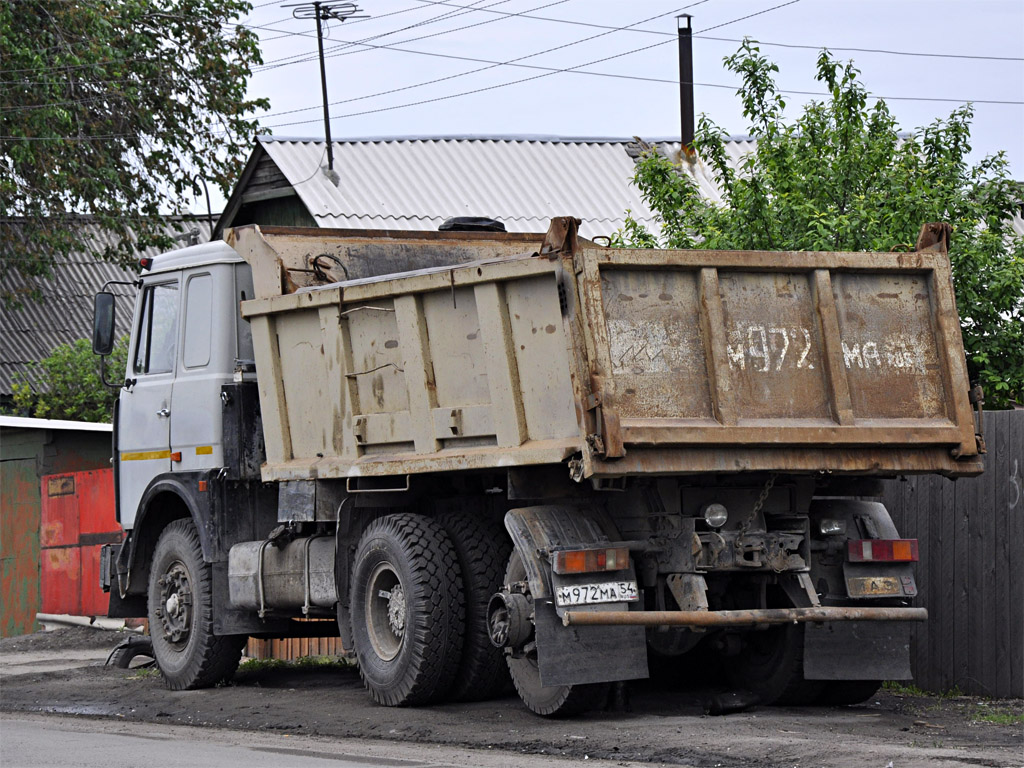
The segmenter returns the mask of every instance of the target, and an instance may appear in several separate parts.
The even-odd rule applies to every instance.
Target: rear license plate
[[[635,601],[639,599],[637,584],[634,580],[602,583],[561,586],[557,588],[555,597],[558,606],[571,606],[602,603],[625,602]]]
[[[899,580],[893,577],[852,577],[847,579],[849,595],[855,597],[864,596],[878,596],[903,595]]]

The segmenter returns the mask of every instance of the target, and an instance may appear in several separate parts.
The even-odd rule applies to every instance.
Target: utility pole
[[[311,3],[282,5],[284,8],[293,7],[293,18],[300,19],[315,18],[316,24],[323,106],[324,121],[328,163],[328,171],[333,173],[333,145],[330,126],[329,109],[323,43],[323,23],[329,20],[337,20],[343,22],[348,18],[367,18],[367,16],[355,16],[360,10],[356,3],[350,2],[329,3],[317,0]]]
[[[680,107],[681,125],[681,154],[689,159],[693,154],[692,144],[694,138],[695,126],[693,84],[692,35],[691,20],[693,15],[683,14],[677,17],[679,60]],[[681,19],[685,19],[685,26],[682,25]]]

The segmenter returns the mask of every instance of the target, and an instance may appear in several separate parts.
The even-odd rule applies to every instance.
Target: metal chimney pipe
[[[679,60],[680,107],[682,153],[688,155],[692,154],[692,145],[694,137],[695,125],[693,86],[692,34],[691,21],[693,15],[683,14],[677,17]],[[685,18],[685,26],[679,21]]]

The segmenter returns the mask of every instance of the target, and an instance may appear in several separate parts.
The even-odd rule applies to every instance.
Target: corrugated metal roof
[[[3,275],[0,293],[22,294],[33,289],[41,290],[42,302],[26,301],[20,309],[5,309],[0,315],[0,395],[11,395],[16,377],[28,380],[37,388],[39,380],[31,364],[46,357],[58,345],[80,339],[91,339],[93,295],[109,280],[135,280],[137,273],[106,262],[100,262],[88,255],[91,250],[113,244],[110,236],[86,219],[75,224],[81,228],[83,244],[89,247],[55,262],[52,278],[26,278],[12,270]],[[201,220],[187,220],[168,228],[172,236],[198,227],[200,241],[209,240],[210,224],[205,218]],[[117,332],[120,336],[129,333],[132,301],[118,301],[116,318]],[[135,289],[128,286],[112,286],[114,294],[134,297]],[[160,249],[148,249],[139,252],[139,257],[156,255]]]
[[[511,232],[544,232],[552,216],[575,215],[583,219],[583,236],[610,235],[623,226],[625,209],[649,227],[654,216],[633,184],[634,162],[627,150],[633,139],[581,139],[538,137],[462,137],[371,139],[333,142],[334,168],[340,179],[336,186],[322,169],[326,163],[326,144],[323,140],[262,137],[258,141],[287,178],[312,216],[323,227],[382,229],[433,229],[450,216],[488,216],[501,220]],[[706,167],[699,163],[692,171],[704,195],[717,200],[718,189]],[[726,149],[736,162],[754,146],[750,139],[731,139]],[[665,151],[678,153],[678,143],[665,145]]]
[[[80,431],[112,432],[112,424],[62,420],[57,420],[17,417],[0,415],[0,428],[23,429],[46,429]]]

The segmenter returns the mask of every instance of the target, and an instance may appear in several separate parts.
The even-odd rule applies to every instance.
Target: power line
[[[440,17],[401,29],[368,37],[361,40],[329,48],[330,53],[324,58],[332,58],[359,53],[363,51],[348,51],[348,49],[376,39],[431,23],[435,20],[443,20],[454,17],[449,15]],[[436,32],[399,41],[399,44],[405,44],[465,30],[504,20],[509,17],[501,17]],[[298,54],[267,62],[253,71],[263,72],[282,67],[314,60],[316,58],[310,54]],[[569,0],[557,0],[528,10],[527,12],[562,4]],[[509,0],[500,0],[490,5],[502,4]],[[483,8],[471,10],[483,10],[491,6],[484,6]],[[519,14],[510,14],[514,16]]]
[[[625,31],[635,26],[694,7],[709,0],[700,0],[682,8],[649,17],[622,27],[612,27],[595,35],[506,61],[497,61],[458,56],[435,54],[400,48],[396,46],[375,46],[364,43],[360,43],[373,49],[390,50],[449,58],[486,64],[487,66],[415,84],[392,89],[374,94],[333,102],[329,106],[377,97],[463,77],[502,66],[518,66],[553,73],[561,71],[555,68],[516,64],[522,61],[544,55],[602,37],[617,31]],[[306,111],[316,107],[308,107],[264,115],[263,118],[281,116]]]
[[[826,45],[805,45],[756,40],[759,45],[777,47],[819,50],[826,48],[831,51],[856,52],[918,57],[976,60],[1010,61],[1015,62],[1024,61],[1024,57],[906,51],[875,48],[841,47]],[[505,15],[518,15],[523,18],[576,26],[604,29],[616,29],[612,26],[576,20],[534,15],[529,13],[516,14],[481,7],[480,12]],[[676,37],[676,33],[650,29],[629,29],[635,33]],[[706,36],[704,31],[694,33],[694,37],[702,37],[709,40],[738,43],[745,42],[741,39]],[[442,5],[456,8],[465,7],[444,0],[416,0],[421,3],[431,5]]]
[[[530,77],[484,87],[460,93],[443,96],[400,105],[396,105],[337,116],[333,115],[331,119],[341,119],[399,109],[458,98],[462,97],[548,77],[554,74],[574,71],[584,67],[616,59],[664,45],[672,40],[664,40],[653,44],[570,67],[548,71]],[[784,7],[794,4],[801,0],[788,0],[788,1],[756,13],[725,22],[717,26],[724,26]],[[298,121],[290,123],[267,126],[271,128],[305,124],[317,121]],[[679,9],[683,10],[702,4],[708,0],[699,0],[697,2]]]

